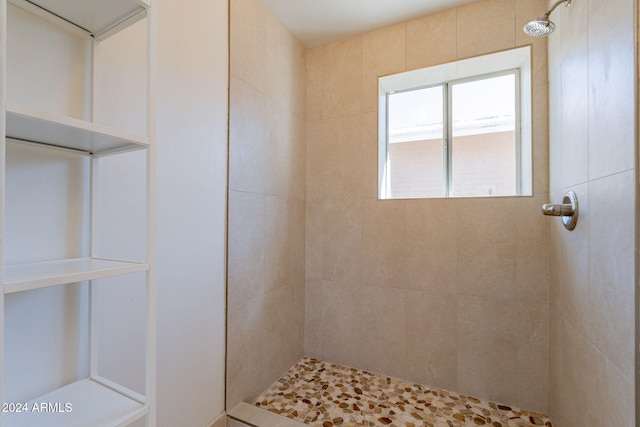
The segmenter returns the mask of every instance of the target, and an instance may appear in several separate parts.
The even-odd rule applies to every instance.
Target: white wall
[[[227,109],[227,0],[158,0],[158,139],[157,152],[158,230],[157,234],[158,296],[158,426],[207,426],[224,408],[225,279],[224,274],[226,189]]]

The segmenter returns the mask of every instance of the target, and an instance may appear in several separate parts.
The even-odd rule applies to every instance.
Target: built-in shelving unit
[[[146,426],[155,426],[155,289],[153,269],[153,238],[152,233],[154,221],[153,196],[154,190],[153,135],[138,135],[94,122],[40,110],[10,102],[4,80],[0,78],[0,131],[5,132],[0,159],[0,252],[3,262],[0,266],[0,282],[4,288],[0,305],[0,348],[6,353],[17,349],[4,348],[4,313],[9,295],[49,287],[88,281],[91,288],[93,280],[143,272],[146,282],[146,319],[145,394],[140,394],[99,376],[94,365],[99,348],[94,337],[90,337],[91,350],[87,353],[91,374],[23,403],[13,402],[23,406],[3,413],[0,419],[0,427],[28,426],[95,427],[125,426],[146,416]],[[136,150],[146,150],[147,197],[146,210],[147,260],[118,260],[102,258],[91,253],[85,257],[11,265],[5,263],[6,256],[3,238],[6,225],[4,200],[5,152],[8,140],[76,151],[83,156],[90,156],[92,164],[100,157],[116,155]],[[149,0],[4,0],[0,0],[0,75],[6,75],[7,41],[7,4],[10,3],[32,14],[86,37],[94,52],[91,56],[94,81],[96,70],[96,49],[100,42],[142,19],[147,19],[147,128],[151,134],[154,126],[152,99],[155,18]],[[89,182],[92,198],[96,192],[91,171]],[[92,217],[96,205],[92,202],[88,211]],[[88,97],[95,96],[96,91],[89,90]],[[87,327],[93,334],[93,325]]]

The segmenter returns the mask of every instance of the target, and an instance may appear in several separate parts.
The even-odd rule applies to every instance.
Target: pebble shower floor
[[[544,415],[443,390],[406,382],[398,379],[304,357],[275,383],[255,400],[255,405],[291,419],[316,427],[351,426],[432,427],[465,427],[469,426],[506,427],[527,427],[538,426],[553,427],[550,419]]]

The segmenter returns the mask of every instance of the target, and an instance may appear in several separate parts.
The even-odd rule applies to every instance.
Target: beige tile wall
[[[577,228],[570,234],[556,222],[552,229],[552,249],[557,255],[551,259],[550,326],[550,403],[551,414],[557,427],[586,426],[634,426],[634,333],[635,265],[634,256],[636,171],[634,159],[636,155],[635,125],[637,109],[632,95],[636,84],[634,77],[634,0],[590,0],[589,2],[577,1],[568,9],[561,7],[552,15],[559,29],[549,38],[551,187],[553,200],[560,200],[565,191],[572,189],[578,194],[581,213]]]
[[[541,411],[548,410],[548,253],[550,220],[541,216],[539,207],[548,201],[548,143],[547,40],[529,38],[520,30],[525,22],[545,12],[547,5],[545,0],[484,0],[306,51],[307,82],[306,289],[305,351],[307,355]],[[377,76],[423,67],[532,43],[534,76],[533,119],[534,197],[481,199],[377,200]]]
[[[260,0],[232,0],[230,4],[231,45],[229,182],[228,247],[228,320],[227,365],[227,408],[232,408],[241,401],[251,399],[264,390],[303,355],[305,239],[305,140],[306,88],[305,50]]]

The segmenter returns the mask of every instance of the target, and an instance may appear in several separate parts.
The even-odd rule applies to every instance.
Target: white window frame
[[[445,195],[436,197],[458,197],[451,195],[452,183],[452,140],[451,101],[453,85],[511,74],[515,74],[516,86],[516,121],[515,126],[516,142],[516,193],[512,196],[532,196],[532,128],[531,85],[531,46],[518,48],[430,67],[379,78],[379,115],[378,195],[378,199],[395,199],[399,197],[391,197],[388,176],[390,165],[388,153],[388,126],[389,94],[416,90],[439,86],[443,86],[444,118],[443,154]],[[495,196],[460,196],[464,197],[497,197]],[[419,198],[437,198],[424,196]]]

